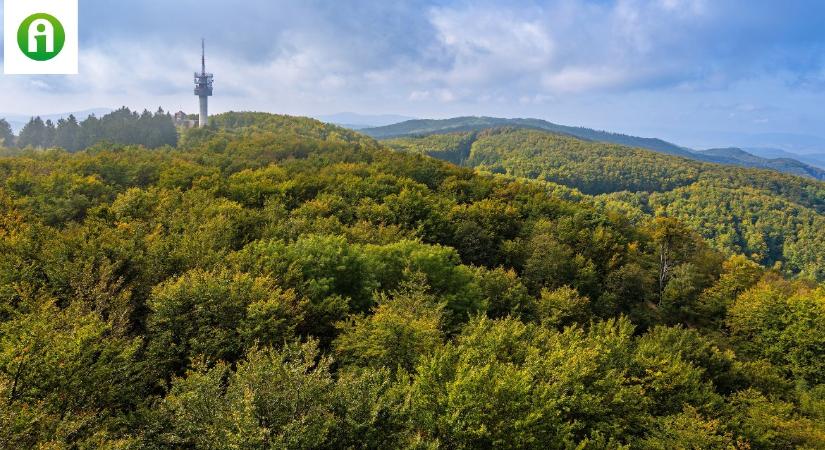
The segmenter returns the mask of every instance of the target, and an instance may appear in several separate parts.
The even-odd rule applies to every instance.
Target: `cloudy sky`
[[[190,77],[199,64],[200,36],[207,38],[208,69],[215,73],[215,94],[211,103],[213,111],[256,110],[305,115],[320,115],[346,111],[439,118],[466,115],[543,118],[554,122],[664,138],[688,146],[746,145],[743,140],[765,136],[788,136],[825,142],[825,0],[510,0],[506,1],[268,0],[142,0],[136,1],[80,0],[80,76],[0,76],[0,113],[51,113],[125,105],[135,108],[197,110]]]

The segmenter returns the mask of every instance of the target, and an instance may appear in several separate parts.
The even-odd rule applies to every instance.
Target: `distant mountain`
[[[765,168],[796,175],[809,177],[821,180],[825,180],[825,170],[804,163],[798,160],[786,157],[776,158],[765,158],[751,154],[739,148],[719,148],[717,149],[710,149],[697,152],[698,154],[709,156],[715,159],[715,162],[758,168]]]
[[[413,117],[398,115],[367,115],[349,112],[344,112],[333,114],[314,117],[323,122],[329,123],[356,130],[367,128],[379,127],[389,125],[414,119]]]
[[[703,145],[698,144],[694,147],[716,147],[721,142],[728,143],[747,150],[754,148],[779,149],[799,155],[810,154],[820,154],[825,153],[825,137],[812,135],[789,133],[758,133],[754,134],[734,132],[702,132],[698,139],[711,142]]]
[[[361,132],[377,139],[382,139],[473,131],[494,128],[510,127],[542,130],[566,135],[590,141],[610,143],[645,149],[705,162],[771,169],[796,175],[811,177],[820,180],[825,180],[825,171],[793,159],[782,158],[774,159],[762,158],[748,153],[741,149],[713,149],[705,151],[696,151],[659,139],[632,136],[580,127],[565,126],[538,119],[512,119],[488,117],[458,117],[444,120],[425,119],[411,120],[386,126],[362,129]]]
[[[825,153],[816,153],[806,154],[790,152],[782,149],[757,147],[758,148],[746,148],[745,150],[750,153],[765,158],[791,158],[822,169],[825,169]]]
[[[74,115],[80,122],[91,115],[101,116],[112,112],[112,109],[104,108],[94,108],[80,111],[50,114],[40,114],[39,116],[44,120],[51,120],[56,123],[59,119],[68,117],[70,115]],[[0,118],[5,118],[11,126],[15,134],[19,134],[20,130],[25,126],[34,115],[28,115],[9,113],[0,113]]]
[[[657,138],[644,138],[580,127],[565,126],[538,119],[523,118],[511,119],[488,117],[460,117],[449,119],[437,120],[427,119],[411,120],[387,126],[364,129],[361,132],[378,139],[408,136],[479,130],[494,127],[506,127],[529,128],[555,132],[593,141],[608,142],[629,146],[650,149],[664,153],[687,157],[692,157],[690,150]]]

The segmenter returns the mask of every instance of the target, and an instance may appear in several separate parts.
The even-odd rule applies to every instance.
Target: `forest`
[[[10,148],[15,147],[24,148],[28,147],[45,148],[58,147],[72,152],[91,147],[99,143],[132,144],[153,148],[169,145],[174,146],[177,142],[178,134],[170,114],[159,108],[155,113],[145,110],[141,113],[133,112],[125,106],[99,118],[92,115],[81,121],[71,114],[55,123],[50,120],[43,121],[39,116],[33,117],[22,129],[19,136],[15,136],[8,122],[0,117],[0,145]]]
[[[822,245],[823,184],[770,172],[729,169],[610,145],[597,158],[584,150],[590,143],[534,131],[490,131],[487,136],[448,135],[381,143],[363,135],[308,119],[257,113],[227,113],[213,117],[209,128],[182,131],[175,143],[156,146],[111,140],[75,152],[44,146],[1,151],[0,170],[0,448],[238,449],[290,448],[747,449],[825,448],[825,287],[815,245]],[[710,213],[743,215],[736,233],[764,230],[764,255],[754,251],[759,241],[723,245],[724,222]],[[798,209],[795,214],[768,215],[788,205]],[[727,212],[699,200],[729,204]],[[437,148],[426,139],[450,144]]]
[[[440,134],[388,140],[383,142],[399,151],[424,154],[486,172],[541,181],[574,189],[578,200],[598,203],[603,208],[615,210],[631,218],[635,224],[641,224],[653,217],[662,216],[675,218],[703,237],[715,248],[729,255],[742,254],[767,267],[777,266],[783,273],[825,282],[825,193],[825,182],[770,171],[711,164],[619,145],[587,141],[543,131],[508,128],[494,128],[479,132]]]
[[[362,129],[358,131],[377,139],[386,140],[402,138],[418,138],[435,135],[456,134],[466,135],[500,128],[542,131],[575,138],[579,140],[618,145],[640,149],[651,150],[659,153],[676,156],[697,161],[754,168],[769,169],[784,173],[825,181],[825,170],[814,165],[810,165],[793,158],[799,155],[784,155],[780,157],[766,158],[760,157],[739,148],[720,148],[701,150],[693,150],[656,138],[647,138],[596,130],[582,127],[565,126],[538,119],[510,119],[490,117],[475,117],[471,116],[446,119],[417,119],[380,127]]]

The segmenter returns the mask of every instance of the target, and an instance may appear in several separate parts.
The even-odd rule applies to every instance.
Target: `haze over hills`
[[[721,147],[729,145],[749,149],[780,149],[797,155],[818,154],[825,154],[825,137],[807,134],[780,132],[745,133],[729,131],[704,131],[699,133],[682,130],[669,130],[668,134],[678,136],[678,142],[691,142],[691,148],[702,148]]]
[[[766,158],[791,158],[822,169],[825,169],[825,152],[821,153],[797,153],[778,148],[752,147],[743,149],[751,154]]]
[[[332,124],[356,130],[385,126],[416,119],[408,116],[389,114],[362,114],[350,112],[342,112],[333,114],[316,116],[315,118],[323,122]]]
[[[561,125],[539,119],[526,119],[520,118],[512,119],[489,117],[458,117],[449,119],[424,119],[412,120],[381,127],[367,128],[360,131],[377,139],[385,139],[409,136],[474,131],[497,127],[508,127],[534,129],[549,131],[591,141],[605,142],[646,149],[700,161],[768,169],[821,180],[825,180],[825,170],[809,165],[797,160],[786,158],[764,158],[748,153],[740,148],[722,149],[712,149],[705,151],[697,151],[656,138],[639,137],[587,128]]]
[[[37,114],[43,121],[50,120],[55,123],[62,118],[66,118],[70,115],[74,115],[79,122],[92,115],[101,116],[113,111],[109,108],[92,108],[84,110],[49,114]],[[5,118],[10,125],[15,134],[18,134],[23,127],[34,115],[28,115],[12,113],[0,113],[0,118]]]
[[[821,180],[825,180],[825,170],[803,162],[792,157],[763,158],[748,152],[740,148],[733,148],[719,148],[703,150],[696,152],[701,155],[711,157],[708,159],[713,162],[725,164],[739,165],[747,167],[764,168],[801,176],[805,176]]]

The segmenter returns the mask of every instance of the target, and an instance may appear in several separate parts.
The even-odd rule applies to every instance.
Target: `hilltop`
[[[476,131],[497,127],[522,128],[549,131],[591,141],[619,144],[625,146],[646,149],[699,161],[769,169],[796,175],[806,176],[820,180],[825,180],[825,171],[793,159],[783,158],[773,159],[760,157],[748,153],[741,149],[713,149],[705,151],[695,151],[660,139],[632,136],[580,127],[565,126],[538,119],[509,119],[489,117],[460,117],[450,119],[436,120],[418,119],[376,128],[367,128],[360,131],[377,139],[386,139],[434,134]]]

